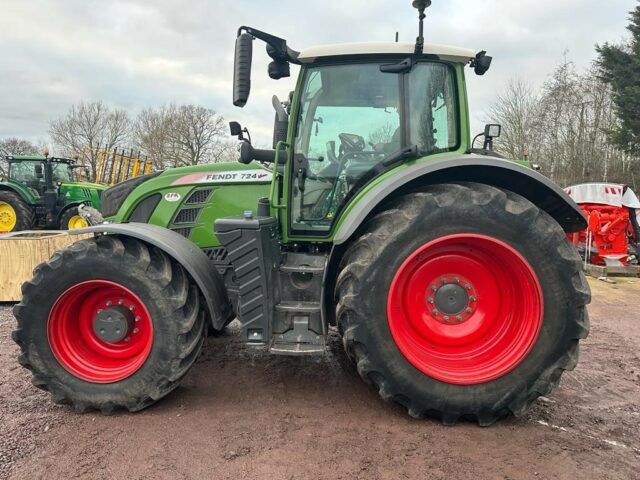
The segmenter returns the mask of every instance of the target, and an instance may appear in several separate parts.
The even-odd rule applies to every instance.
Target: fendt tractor
[[[289,76],[291,64],[301,67],[297,87],[286,103],[276,99],[273,150],[253,148],[247,129],[232,121],[230,130],[241,139],[240,162],[180,169],[133,179],[104,193],[103,211],[113,222],[78,230],[94,233],[94,238],[80,240],[37,267],[14,311],[19,323],[13,337],[21,348],[20,363],[33,372],[33,384],[50,392],[55,402],[73,405],[79,411],[141,410],[171,392],[194,364],[208,331],[220,331],[237,316],[245,344],[282,355],[323,355],[334,326],[362,378],[386,400],[403,405],[413,417],[435,416],[448,425],[465,418],[485,426],[508,414],[520,415],[538,395],[547,395],[578,359],[578,342],[588,334],[586,305],[591,298],[579,258],[565,234],[586,228],[585,217],[564,191],[536,171],[471,146],[465,75],[467,65],[481,76],[488,70],[492,59],[483,52],[424,43],[423,22],[430,0],[413,1],[420,15],[417,42],[367,43],[320,46],[297,52],[285,40],[247,26],[239,27],[235,50],[233,103],[242,108],[249,97],[253,42],[265,41],[273,80]],[[500,128],[489,125],[484,147]]]
[[[6,179],[0,179],[0,233],[33,229],[39,227],[67,230],[86,227],[90,224],[83,215],[90,215],[96,222],[102,219],[99,213],[101,194],[107,187],[103,185],[78,181],[77,169],[84,168],[71,159],[50,157],[46,151],[44,155],[6,156],[8,167]]]

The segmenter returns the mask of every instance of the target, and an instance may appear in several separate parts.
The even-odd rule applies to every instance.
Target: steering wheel
[[[340,133],[339,138],[341,142],[340,151],[346,153],[364,151],[366,144],[364,139],[361,135],[346,133]]]

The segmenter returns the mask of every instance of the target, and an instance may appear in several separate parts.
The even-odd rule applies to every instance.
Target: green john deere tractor
[[[8,169],[6,179],[0,182],[0,232],[28,230],[37,227],[54,228],[66,230],[87,227],[89,224],[85,217],[88,213],[98,222],[101,218],[99,212],[101,195],[106,186],[92,183],[80,182],[76,180],[78,166],[74,160],[43,156],[7,156]]]
[[[19,325],[13,336],[21,348],[20,363],[32,371],[34,384],[51,392],[54,402],[71,404],[78,410],[141,410],[171,392],[195,362],[208,330],[220,330],[236,316],[242,323],[241,337],[249,345],[282,355],[323,355],[331,326],[335,326],[360,375],[386,400],[404,405],[413,417],[433,416],[448,424],[467,418],[486,426],[504,415],[521,414],[536,397],[550,393],[564,371],[576,366],[579,340],[589,333],[585,306],[591,297],[578,256],[565,234],[586,228],[585,217],[562,189],[537,172],[471,147],[465,79],[466,65],[482,76],[492,61],[484,52],[425,44],[421,25],[430,0],[415,0],[421,18],[417,43],[372,43],[319,46],[297,53],[284,40],[249,27],[239,27],[235,54],[234,105],[244,106],[249,96],[253,42],[262,39],[272,60],[268,70],[271,78],[287,77],[291,63],[300,66],[299,82],[288,103],[275,102],[274,149],[253,149],[247,130],[232,122],[232,133],[241,139],[240,162],[178,169],[131,180],[105,192],[102,209],[115,222],[81,230],[96,234],[59,252],[36,269],[34,278],[23,286],[24,297],[14,311]]]

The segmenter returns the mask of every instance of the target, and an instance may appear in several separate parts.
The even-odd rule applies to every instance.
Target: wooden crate
[[[0,302],[15,302],[21,300],[21,285],[32,277],[33,270],[37,265],[50,258],[55,251],[63,248],[83,238],[88,238],[92,235],[71,235],[63,231],[23,231],[9,233],[0,235]]]

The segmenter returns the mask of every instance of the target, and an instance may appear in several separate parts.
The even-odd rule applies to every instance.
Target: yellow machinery
[[[117,147],[112,150],[106,148],[91,150],[85,146],[82,151],[81,163],[84,167],[85,160],[91,156],[96,155],[97,159],[96,165],[95,182],[109,185],[111,186],[131,178],[150,173],[153,167],[152,161],[145,156],[143,159],[140,152],[135,153],[131,148],[128,153],[124,148],[119,149]]]

